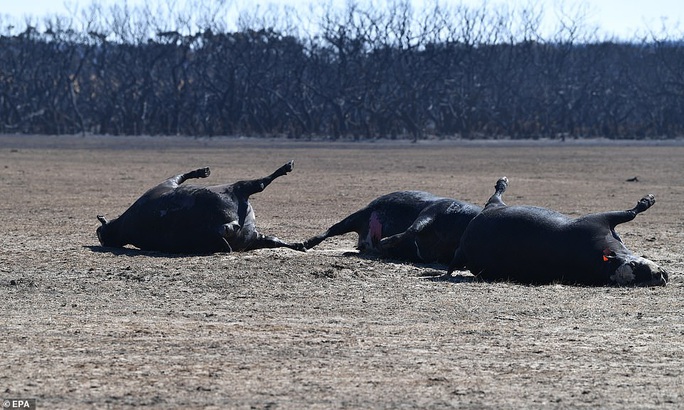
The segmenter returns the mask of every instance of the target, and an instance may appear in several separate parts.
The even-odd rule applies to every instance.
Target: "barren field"
[[[274,140],[0,136],[0,290],[2,297],[0,324],[0,398],[37,398],[38,408],[313,408],[678,408],[684,400],[684,143],[622,145],[608,142],[448,143],[323,143]],[[655,193],[657,205],[617,229],[628,248],[659,263],[670,271],[670,283],[664,288],[592,288],[560,285],[538,286],[477,282],[466,271],[448,280],[436,279],[444,267],[406,264],[348,255],[357,242],[354,234],[328,240],[307,254],[284,249],[195,257],[180,257],[135,251],[111,252],[98,246],[96,214],[116,217],[147,189],[171,175],[204,166],[212,167],[212,176],[200,183],[215,184],[265,176],[292,158],[296,169],[252,198],[260,231],[296,242],[320,232],[381,194],[404,189],[418,189],[481,204],[491,195],[496,179],[505,174],[510,180],[506,203],[543,205],[571,215],[632,207],[645,193]]]

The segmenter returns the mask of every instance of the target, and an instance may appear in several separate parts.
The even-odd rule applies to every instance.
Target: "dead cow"
[[[645,195],[632,209],[589,214],[575,219],[549,209],[531,206],[507,206],[501,198],[508,185],[508,179],[504,177],[497,182],[494,195],[490,198],[482,212],[471,221],[463,234],[459,247],[449,268],[449,273],[455,270],[468,269],[475,275],[488,280],[511,280],[524,283],[543,283],[558,282],[588,285],[625,285],[648,286],[665,285],[668,280],[668,273],[654,262],[635,255],[625,247],[615,230],[616,225],[631,221],[640,213],[650,208],[655,202],[654,195]]]
[[[189,254],[208,254],[218,252],[245,251],[262,248],[284,247],[304,251],[303,245],[286,243],[273,236],[265,236],[256,230],[254,210],[249,202],[250,195],[263,191],[273,180],[293,170],[293,162],[289,162],[265,178],[214,186],[203,186],[183,184],[187,180],[209,177],[210,168],[204,168],[171,177],[146,192],[118,218],[108,221],[102,216],[97,216],[102,224],[96,231],[102,247],[123,247],[130,244],[142,250]]]
[[[421,191],[398,191],[381,196],[370,202],[367,206],[348,216],[322,233],[305,241],[304,246],[308,249],[317,245],[327,238],[356,231],[358,235],[357,247],[361,252],[374,253],[381,257],[416,262],[449,264],[459,243],[461,234],[472,218],[480,212],[481,207],[466,202],[436,196],[430,193]]]

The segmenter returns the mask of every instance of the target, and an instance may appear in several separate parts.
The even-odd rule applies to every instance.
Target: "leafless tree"
[[[68,16],[48,16],[17,21],[0,20],[0,132],[180,135],[282,135],[294,138],[317,136],[336,138],[471,138],[576,138],[598,136],[613,138],[671,138],[684,133],[684,35],[664,29],[627,42],[600,36],[598,29],[585,25],[587,9],[575,6],[557,11],[558,23],[555,34],[543,36],[541,25],[545,11],[534,3],[520,8],[484,3],[479,8],[435,2],[418,11],[406,0],[387,2],[387,8],[375,8],[351,1],[343,7],[318,7],[319,14],[302,17],[288,7],[241,14],[232,27],[227,20],[230,1],[165,0],[136,7],[124,3],[106,6],[96,2]]]

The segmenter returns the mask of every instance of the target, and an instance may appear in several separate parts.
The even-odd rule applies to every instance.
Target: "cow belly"
[[[498,221],[490,226],[484,225],[478,229],[473,229],[461,244],[467,256],[467,267],[472,273],[489,280],[512,280],[529,283],[546,283],[553,280],[556,275],[561,274],[566,267],[558,260],[562,253],[558,246],[559,240],[557,232],[527,226],[521,227],[516,223],[510,225]]]
[[[208,218],[201,219],[173,213],[169,213],[152,218],[146,218],[141,224],[136,224],[136,228],[132,230],[135,234],[129,239],[129,243],[143,250],[148,250],[173,253],[212,253],[226,250],[225,245],[219,234],[220,223],[213,222]]]

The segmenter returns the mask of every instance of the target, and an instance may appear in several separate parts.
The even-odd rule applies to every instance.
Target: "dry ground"
[[[327,143],[222,139],[54,137],[0,136],[0,290],[2,297],[0,316],[0,397],[37,398],[39,408],[116,408],[135,406],[166,408],[578,408],[676,408],[684,399],[684,221],[684,145],[588,143]],[[443,267],[404,264],[343,255],[355,245],[355,234],[331,239],[307,254],[284,249],[197,257],[174,257],[136,252],[101,252],[95,234],[98,212],[117,217],[146,189],[175,173],[211,165],[210,184],[264,176],[292,158],[297,162],[293,173],[277,181],[252,199],[261,231],[295,242],[319,232],[382,193],[403,189],[419,189],[478,203],[487,200],[498,177],[506,174],[510,180],[507,203],[545,205],[572,215],[632,207],[643,194],[654,192],[658,201],[652,209],[618,228],[628,248],[656,261],[671,271],[671,283],[665,288],[586,288],[561,285],[539,286],[474,282],[467,272],[448,281],[432,279]],[[625,182],[636,175],[640,182]]]

